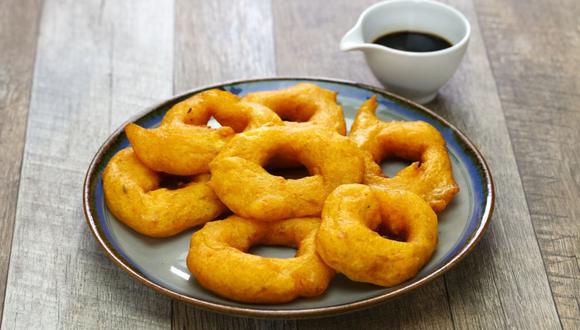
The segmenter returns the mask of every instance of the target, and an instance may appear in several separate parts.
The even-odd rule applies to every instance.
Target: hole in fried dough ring
[[[362,105],[354,121],[349,137],[362,149],[370,155],[365,157],[365,183],[392,189],[404,189],[415,193],[425,199],[436,212],[442,212],[460,189],[453,178],[452,168],[445,141],[437,129],[425,122],[420,121],[410,122],[399,121],[385,122],[379,120],[375,115],[377,104],[376,97],[373,96]],[[383,160],[394,156],[409,160],[415,161],[391,178],[385,177],[377,164]]]
[[[322,222],[317,235],[317,251],[326,264],[354,281],[365,282],[387,287],[399,284],[415,276],[418,272],[431,257],[435,249],[437,241],[437,216],[425,201],[415,194],[404,190],[392,190],[377,188],[356,184],[339,186],[326,200],[322,216]],[[377,232],[379,224],[394,237],[404,238],[404,242],[383,237]]]
[[[342,135],[346,135],[346,125],[342,109],[337,103],[337,93],[320,87],[310,83],[299,83],[295,85],[284,89],[269,91],[263,91],[251,93],[243,97],[244,100],[264,105],[271,109],[289,124],[301,124],[306,123],[313,124],[331,129]]]
[[[248,131],[259,127],[271,125],[283,125],[282,121],[273,111],[262,105],[241,101],[239,97],[229,92],[214,89],[199,93],[173,106],[164,117],[159,128],[146,129],[134,124],[127,125],[125,129],[126,134],[137,155],[142,162],[153,170],[178,175],[191,175],[209,172],[208,164],[220,151],[236,132]],[[207,126],[208,121],[213,117],[223,126],[219,128],[212,128]]]
[[[244,217],[266,221],[273,221],[296,217],[319,216],[326,196],[341,184],[362,182],[364,171],[363,153],[349,139],[329,130],[321,130],[316,127],[285,127],[281,127],[269,127],[240,134],[235,137],[210,164],[212,175],[210,184],[222,202],[236,214]],[[307,168],[311,176],[295,180],[287,179],[269,174],[263,167],[273,154],[285,154],[290,158],[294,157]]]
[[[103,174],[103,187],[107,205],[112,214],[119,220],[129,227],[142,234],[153,237],[167,237],[214,219],[226,210],[208,184],[209,179],[207,174],[194,177],[192,181],[179,188],[171,190],[159,187],[162,178],[158,173],[147,168],[135,155],[131,148],[127,148],[118,152],[109,162]]]
[[[226,219],[208,223],[200,230],[193,234],[187,259],[188,268],[200,284],[207,289],[221,296],[241,302],[256,303],[284,303],[300,297],[318,296],[323,293],[334,275],[334,271],[324,264],[317,255],[315,245],[315,236],[321,219],[313,218],[290,219],[278,222],[267,223],[249,220],[235,216]],[[262,257],[247,253],[250,247],[258,244],[267,245],[279,245],[297,248],[296,257],[287,259]]]

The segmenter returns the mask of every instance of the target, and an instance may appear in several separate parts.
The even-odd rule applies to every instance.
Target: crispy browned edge
[[[86,220],[93,234],[110,259],[122,269],[145,285],[167,296],[207,310],[234,315],[265,318],[280,318],[284,319],[316,317],[321,317],[364,309],[400,296],[405,294],[428,283],[442,275],[467,256],[482,238],[489,225],[494,207],[495,194],[493,180],[487,164],[479,151],[474,145],[462,132],[447,121],[432,111],[411,101],[376,87],[351,81],[320,77],[274,77],[268,78],[228,81],[194,89],[173,97],[169,100],[164,101],[134,116],[121,125],[103,144],[99,149],[91,162],[84,180],[83,189],[83,208]],[[277,80],[306,80],[345,84],[370,90],[376,93],[386,95],[419,108],[444,123],[454,131],[472,151],[482,165],[482,169],[487,182],[489,194],[481,223],[475,233],[458,254],[438,269],[415,283],[387,293],[371,298],[341,305],[317,308],[288,310],[263,310],[251,308],[228,306],[209,302],[194,298],[172,291],[153,282],[136,272],[114,253],[111,248],[97,230],[96,222],[89,210],[90,184],[97,171],[101,159],[110,147],[112,142],[123,130],[126,125],[136,121],[150,112],[173,100],[208,89],[230,84],[265,81],[274,81]]]

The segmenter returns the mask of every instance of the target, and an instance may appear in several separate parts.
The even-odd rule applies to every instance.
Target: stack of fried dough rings
[[[135,124],[126,125],[125,132],[132,146],[118,152],[109,162],[103,175],[105,197],[110,212],[119,220],[141,234],[152,237],[168,237],[201,225],[192,235],[187,262],[189,270],[201,286],[221,296],[240,302],[273,304],[288,302],[300,297],[314,297],[324,293],[336,271],[353,280],[388,287],[399,284],[415,276],[431,257],[437,245],[437,214],[445,208],[459,190],[454,180],[444,139],[435,128],[424,122],[380,121],[375,115],[377,100],[373,96],[361,106],[348,136],[341,106],[337,102],[337,93],[309,83],[301,83],[286,89],[256,92],[240,97],[228,92],[214,89],[201,92],[173,106],[166,114],[158,128],[143,128]],[[248,252],[255,245],[287,246],[297,249],[296,256],[288,259],[262,257]],[[392,177],[386,177],[378,164],[394,155],[414,162]],[[267,169],[281,171],[298,166],[306,167],[309,176],[293,179],[271,174]],[[217,129],[207,125],[212,117],[222,125]]]

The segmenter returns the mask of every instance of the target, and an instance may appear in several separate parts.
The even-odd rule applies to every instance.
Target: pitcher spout
[[[360,26],[361,26],[360,21],[350,30],[344,35],[340,43],[340,48],[342,51],[346,51],[361,50],[365,48],[365,44]]]

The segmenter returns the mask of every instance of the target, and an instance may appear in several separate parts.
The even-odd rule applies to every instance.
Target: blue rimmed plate
[[[470,252],[483,235],[490,220],[493,204],[493,184],[489,170],[481,154],[462,133],[436,114],[418,105],[374,87],[351,82],[311,78],[272,78],[223,83],[188,92],[149,109],[126,123],[111,135],[96,154],[88,170],[85,180],[83,194],[84,211],[89,225],[97,240],[112,260],[121,268],[146,285],[164,294],[199,307],[225,313],[251,316],[288,318],[320,316],[345,312],[367,307],[391,299],[431,281],[449,269]],[[384,120],[421,120],[430,123],[442,133],[447,143],[455,178],[461,189],[452,202],[439,217],[439,240],[437,249],[431,260],[416,277],[395,287],[385,288],[351,281],[340,275],[336,277],[323,295],[310,299],[301,299],[283,305],[260,305],[237,303],[217,296],[201,288],[190,275],[185,263],[190,237],[195,229],[171,238],[153,239],[138,234],[116,220],[108,210],[104,200],[102,181],[102,173],[107,163],[115,153],[128,145],[128,141],[122,129],[128,122],[134,122],[144,127],[156,127],[168,109],[176,103],[198,92],[212,88],[222,88],[235,94],[242,95],[256,91],[277,89],[293,85],[302,81],[308,81],[339,93],[338,99],[343,107],[348,128],[352,123],[358,108],[369,96],[377,95],[380,106],[377,115]],[[275,257],[288,257],[288,249],[273,247],[260,248],[259,254]],[[393,173],[405,165],[397,162],[384,164],[385,173]]]

